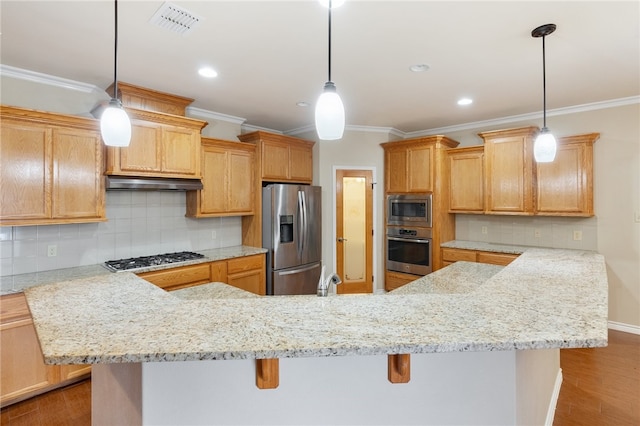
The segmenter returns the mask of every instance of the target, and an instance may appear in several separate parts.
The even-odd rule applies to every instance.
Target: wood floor
[[[563,380],[553,426],[640,426],[640,335],[631,334],[609,330],[609,344],[607,348],[561,350],[561,366],[563,373]],[[63,426],[91,426],[91,380],[81,382],[2,409],[1,414],[1,426]]]
[[[632,334],[609,330],[609,343],[606,348],[561,350],[561,364],[563,380],[554,420],[554,426],[610,426],[640,426],[640,335]]]

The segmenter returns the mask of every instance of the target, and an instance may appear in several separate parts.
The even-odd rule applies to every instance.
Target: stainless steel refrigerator
[[[316,186],[289,184],[271,184],[263,188],[262,199],[262,216],[263,226],[262,233],[263,247],[268,249],[267,256],[267,295],[316,294],[318,281],[321,271],[321,188]]]

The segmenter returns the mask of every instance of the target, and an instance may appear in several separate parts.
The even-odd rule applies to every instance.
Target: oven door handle
[[[387,238],[388,240],[404,242],[410,241],[408,242],[425,243],[430,243],[431,239],[408,238],[398,237],[392,237],[388,236]]]

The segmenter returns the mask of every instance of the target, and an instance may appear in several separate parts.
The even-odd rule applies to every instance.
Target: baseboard
[[[608,328],[611,329],[624,332],[640,335],[640,326],[622,323],[617,322],[613,321],[608,321]]]
[[[552,426],[554,420],[555,412],[558,400],[563,379],[562,370],[563,369],[559,368],[554,387],[553,391],[549,405],[546,419],[545,426]]]

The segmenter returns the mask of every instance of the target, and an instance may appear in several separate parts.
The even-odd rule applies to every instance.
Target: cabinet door
[[[210,262],[210,278],[211,282],[216,282],[227,283],[228,279],[227,278],[227,261],[224,260],[220,261]]]
[[[226,212],[228,187],[228,171],[227,169],[228,163],[226,150],[213,147],[205,147],[202,152],[203,174],[202,178],[203,184],[203,188],[200,192],[200,213],[206,215]]]
[[[228,182],[226,198],[227,200],[227,212],[239,214],[254,214],[254,154],[249,152],[237,151],[231,151],[228,155],[227,171],[228,177]]]
[[[2,220],[41,219],[51,218],[51,201],[50,197],[52,172],[51,167],[51,144],[52,132],[50,128],[3,119],[1,129],[0,152],[0,211]]]
[[[132,133],[131,142],[128,147],[120,148],[116,148],[116,152],[119,151],[120,159],[120,171],[127,172],[139,172],[148,173],[159,172],[161,169],[161,131],[159,125],[151,123],[146,123],[136,120],[132,120]]]
[[[421,277],[418,276],[391,271],[385,271],[385,291],[391,291],[411,282]]]
[[[487,252],[477,252],[477,261],[480,263],[499,265],[505,266],[509,264],[518,257],[518,255],[512,254],[503,253]]]
[[[271,141],[264,141],[262,147],[262,178],[268,180],[273,180],[280,181],[289,179],[289,145],[285,143],[279,143]]]
[[[386,151],[385,166],[385,172],[386,192],[392,193],[403,192],[407,192],[407,176],[409,172],[408,169],[407,152],[403,149],[390,149]]]
[[[592,144],[597,136],[590,138],[584,138],[582,142],[579,137],[561,138],[558,142],[557,154],[555,160],[549,163],[537,163],[537,188],[536,213],[542,215],[569,216],[593,216],[593,151]],[[565,143],[566,140],[577,139],[578,143]]]
[[[407,192],[417,192],[419,193],[430,192],[433,190],[432,184],[431,173],[432,150],[431,146],[421,147],[417,147],[409,148],[407,152],[408,170],[408,177]]]
[[[63,382],[69,380],[79,379],[91,374],[91,365],[86,365],[81,364],[77,365],[59,365],[60,377],[60,381]]]
[[[311,182],[313,177],[312,172],[313,168],[312,159],[312,147],[291,145],[289,154],[290,158],[289,158],[290,180],[298,182]]]
[[[263,295],[266,293],[265,255],[255,255],[227,260],[227,283],[231,285],[256,294]]]
[[[163,174],[174,175],[179,175],[185,177],[200,177],[200,156],[199,134],[195,130],[170,126],[164,126],[162,129],[161,170]]]
[[[458,261],[476,262],[476,252],[473,250],[458,249],[448,248],[442,248],[442,260],[452,263]]]
[[[453,213],[482,213],[484,210],[484,165],[483,146],[472,149],[462,148],[458,151],[454,149],[447,152],[449,160],[450,182],[449,205],[449,211]]]
[[[104,188],[102,176],[103,152],[99,132],[79,129],[59,129],[53,130],[53,171],[52,214],[53,218],[70,219],[88,218],[105,218],[104,199]]]
[[[498,137],[485,141],[485,155],[487,179],[485,204],[487,213],[508,214],[533,214],[533,179],[531,141],[527,136],[512,135],[512,136]]]

